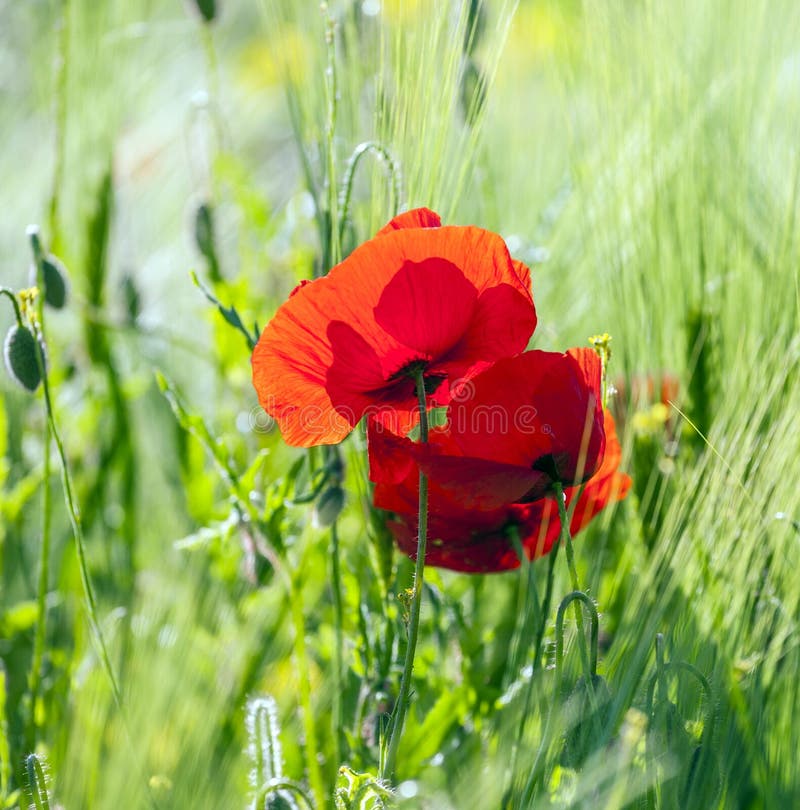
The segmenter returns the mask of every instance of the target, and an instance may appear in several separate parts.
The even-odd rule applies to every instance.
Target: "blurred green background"
[[[28,223],[39,223],[45,244],[66,263],[71,287],[66,309],[47,313],[46,331],[55,409],[76,485],[103,628],[122,687],[127,722],[121,720],[92,647],[55,454],[50,486],[54,506],[42,689],[35,707],[28,698],[42,527],[44,405],[4,377],[0,382],[0,651],[7,689],[0,739],[1,799],[12,807],[23,778],[22,757],[35,749],[47,759],[52,801],[70,807],[244,807],[248,800],[247,699],[266,692],[278,701],[286,775],[306,778],[309,722],[316,725],[323,783],[332,787],[340,762],[375,773],[377,749],[367,730],[397,685],[398,592],[410,583],[408,561],[388,560],[379,520],[369,514],[363,448],[356,436],[345,445],[347,506],[339,522],[343,557],[345,664],[342,734],[332,732],[334,617],[328,531],[315,525],[311,507],[289,503],[309,485],[301,453],[286,448],[257,407],[246,344],[191,282],[190,269],[249,325],[263,326],[297,281],[325,268],[324,213],[328,198],[326,67],[332,58],[338,92],[333,150],[337,183],[358,143],[379,140],[402,168],[402,203],[434,207],[448,223],[481,225],[504,234],[513,255],[531,264],[539,323],[533,346],[562,350],[598,332],[611,332],[618,419],[635,493],[613,514],[598,520],[577,542],[580,576],[602,612],[602,664],[614,696],[595,753],[574,770],[558,758],[567,717],[546,720],[555,687],[551,670],[538,671],[515,783],[536,769],[534,807],[791,807],[800,804],[798,749],[799,490],[800,224],[800,6],[793,0],[538,0],[475,2],[380,0],[330,2],[335,47],[326,47],[326,19],[316,2],[218,0],[215,19],[204,22],[194,2],[0,0],[0,174],[4,204],[0,227],[0,284],[18,289],[29,285]],[[516,733],[530,670],[509,671],[508,650],[516,618],[518,574],[477,577],[431,572],[416,672],[416,698],[399,763],[404,801],[411,807],[500,807],[510,738]],[[691,662],[711,680],[716,718],[713,734],[695,687],[672,684],[684,747],[670,742],[655,772],[643,762],[653,736],[643,721],[656,632],[665,634],[669,660]],[[367,156],[358,171],[344,250],[373,234],[393,213],[385,165]],[[198,248],[196,226],[201,203],[213,212],[213,258]],[[156,383],[161,370],[187,410],[181,424]],[[676,408],[658,406],[663,376],[677,382]],[[702,774],[686,794],[687,768],[702,748]],[[308,672],[299,671],[298,637],[306,640]],[[559,564],[555,598],[570,589]],[[0,328],[12,324],[11,307],[1,308]]]

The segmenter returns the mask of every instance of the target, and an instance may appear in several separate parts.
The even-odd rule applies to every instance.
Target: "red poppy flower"
[[[498,235],[475,227],[442,227],[437,213],[421,208],[395,218],[373,238],[358,248],[324,278],[299,285],[265,328],[252,355],[253,381],[263,407],[278,423],[286,442],[300,447],[340,442],[368,411],[389,422],[401,434],[415,425],[417,402],[411,370],[422,366],[430,393],[437,391],[434,402],[447,403],[450,384],[478,373],[499,358],[523,352],[536,324],[528,268],[510,258],[506,245]]]
[[[488,511],[460,509],[437,488],[431,487],[426,564],[469,573],[486,573],[510,570],[519,566],[519,559],[510,538],[510,531],[515,530],[529,560],[548,554],[560,535],[561,528],[556,501],[550,497],[530,503],[513,503]],[[605,411],[605,453],[601,466],[584,485],[565,489],[568,510],[573,509],[570,529],[573,536],[579,532],[606,506],[625,497],[631,485],[630,477],[617,471],[621,460],[621,450],[612,415]],[[394,483],[378,483],[375,488],[375,505],[395,513],[388,525],[400,549],[414,559],[417,547],[417,517],[415,509],[418,487],[418,476],[413,464],[406,466],[406,476]],[[399,473],[399,463],[392,468]]]
[[[370,475],[374,482],[391,484],[407,473],[407,465],[418,463],[429,478],[431,488],[461,508],[491,510],[509,503],[533,502],[553,490],[554,482],[570,487],[588,479],[602,462],[605,440],[601,399],[601,362],[592,349],[573,349],[566,353],[534,351],[498,361],[489,369],[453,389],[445,428],[431,431],[428,444],[422,445],[392,434],[373,422],[370,427]]]

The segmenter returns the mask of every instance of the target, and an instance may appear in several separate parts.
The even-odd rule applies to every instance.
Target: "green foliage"
[[[0,43],[18,68],[7,85],[0,173],[13,200],[0,227],[3,285],[27,284],[26,223],[47,212],[49,246],[70,268],[70,298],[43,258],[50,377],[104,636],[123,694],[118,710],[92,644],[68,515],[47,472],[44,403],[3,379],[0,403],[0,806],[128,807],[283,806],[402,807],[768,808],[800,805],[798,698],[800,455],[800,300],[798,15],[793,0],[703,0],[699,2],[447,2],[331,2],[326,19],[316,3],[270,0],[263,5],[190,3],[211,26],[195,24],[179,4],[71,1],[63,4],[7,4]],[[394,552],[383,516],[370,509],[363,436],[358,430],[337,453],[287,449],[251,391],[249,353],[262,326],[298,282],[324,271],[404,204],[432,206],[449,222],[482,224],[506,235],[513,255],[530,263],[540,323],[534,345],[562,349],[606,329],[613,335],[612,400],[634,485],[630,498],[575,539],[579,580],[600,610],[599,670],[587,681],[571,610],[565,614],[563,660],[553,669],[555,611],[521,621],[526,581],[518,572],[481,578],[428,570],[412,702],[393,791],[377,780],[381,738],[396,697],[405,638],[403,597],[413,566]],[[30,391],[38,388],[30,348],[7,306],[2,327],[16,334],[8,363]],[[36,700],[29,689],[37,625],[47,620]],[[38,606],[44,513],[52,523],[49,569]],[[553,604],[572,588],[562,555],[556,560]],[[539,598],[547,591],[547,563],[540,560],[530,573]],[[199,258],[208,287],[199,295],[187,273]],[[679,383],[665,404],[657,382],[669,374]],[[534,661],[530,639],[542,627],[545,655]],[[666,662],[653,655],[655,634],[663,633]],[[331,97],[337,99],[335,133],[329,138]]]

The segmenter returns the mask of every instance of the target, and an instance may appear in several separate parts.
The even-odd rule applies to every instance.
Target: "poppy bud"
[[[214,230],[214,211],[210,203],[203,202],[198,207],[195,213],[194,228],[194,239],[197,248],[207,262],[211,279],[216,282],[221,280],[220,268],[216,250]]]
[[[41,376],[37,354],[38,348],[33,334],[27,327],[15,324],[8,331],[4,344],[4,358],[7,370],[14,380],[29,391],[34,393],[41,381]]]
[[[265,805],[265,810],[299,810],[299,807],[292,794],[287,791],[278,791],[267,794]]]
[[[583,763],[599,746],[603,730],[609,719],[609,712],[611,701],[611,693],[605,680],[600,675],[593,675],[590,684],[585,677],[580,677],[564,704],[568,722],[574,723],[565,734],[561,757],[561,764],[566,767],[579,768]]]
[[[41,258],[42,276],[45,302],[54,309],[62,309],[66,302],[68,289],[66,278],[66,271],[62,263],[55,256],[47,255]],[[37,277],[36,265],[31,265],[30,282],[31,286],[37,285],[40,281]]]
[[[320,527],[327,527],[332,525],[336,520],[343,509],[345,497],[342,488],[338,485],[332,485],[325,490],[317,501],[315,506],[314,515],[314,522]]]
[[[131,274],[126,274],[122,281],[122,291],[126,306],[126,310],[129,323],[135,323],[141,311],[141,296]]]
[[[207,23],[213,22],[217,14],[216,0],[195,0],[195,4],[203,19]]]
[[[693,755],[694,747],[694,742],[686,727],[685,722],[676,704],[671,701],[665,701],[664,703],[656,707],[651,721],[650,740],[655,750],[662,752],[669,752],[678,762],[685,763],[690,761]]]
[[[716,757],[710,748],[701,744],[695,747],[690,760],[683,769],[684,782],[681,797],[681,806],[688,806],[692,797],[697,801],[698,794],[704,798],[704,806],[712,806],[717,798],[721,788],[721,781],[719,767]]]
[[[210,205],[204,202],[199,205],[195,214],[195,227],[194,232],[195,242],[198,249],[203,256],[209,259],[214,255],[213,212]]]

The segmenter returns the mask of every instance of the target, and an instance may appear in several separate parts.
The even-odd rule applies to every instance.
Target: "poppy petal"
[[[454,438],[464,454],[515,464],[529,469],[538,458],[552,451],[552,429],[548,421],[551,402],[557,407],[564,407],[568,398],[578,396],[580,392],[572,389],[573,376],[564,374],[569,370],[563,354],[543,351],[530,351],[516,357],[501,359],[456,392],[448,412]]]
[[[582,529],[603,509],[611,503],[623,500],[627,495],[632,484],[631,477],[618,471],[621,460],[621,448],[614,421],[610,411],[606,410],[604,414],[606,444],[604,457],[600,467],[584,486],[566,490],[568,506],[574,497],[579,497],[573,512],[570,526],[573,536]]]
[[[469,324],[456,348],[450,353],[454,358],[436,365],[453,380],[464,380],[490,366],[492,361],[509,356],[507,346],[521,346],[524,350],[536,324],[536,314],[532,301],[521,294],[519,288],[504,284],[486,290],[478,298]]]
[[[415,359],[430,361],[446,353],[461,340],[473,321],[477,294],[475,286],[467,280],[459,267],[444,258],[432,257],[419,262],[405,261],[384,289],[374,311],[375,322],[404,348],[397,357],[392,357],[384,370],[389,378],[406,364]]]
[[[339,442],[372,404],[397,406],[406,424],[412,424],[415,400],[413,383],[401,377],[405,367],[418,360],[429,364],[428,377],[442,376],[435,366],[445,360],[465,375],[489,361],[523,350],[536,323],[530,291],[524,287],[500,236],[474,227],[401,227],[363,244],[324,278],[299,285],[263,331],[252,357],[253,379],[262,406],[277,420],[287,443],[303,446]],[[509,294],[521,299],[506,315],[512,326],[478,303],[486,292],[501,285],[512,288],[494,303],[506,307]],[[468,340],[459,348],[464,336],[504,329],[495,339]],[[483,329],[473,321],[487,319]],[[433,222],[427,213],[418,220]],[[459,365],[459,350],[465,354]]]
[[[532,492],[539,492],[543,495],[549,484],[544,473],[518,466],[481,458],[427,454],[421,448],[417,453],[421,469],[429,476],[431,486],[437,488],[462,509],[491,510],[522,499]]]
[[[396,230],[412,228],[432,228],[441,226],[441,220],[438,214],[427,208],[422,207],[404,212],[395,217],[386,225],[377,232],[376,236],[381,236]]]

